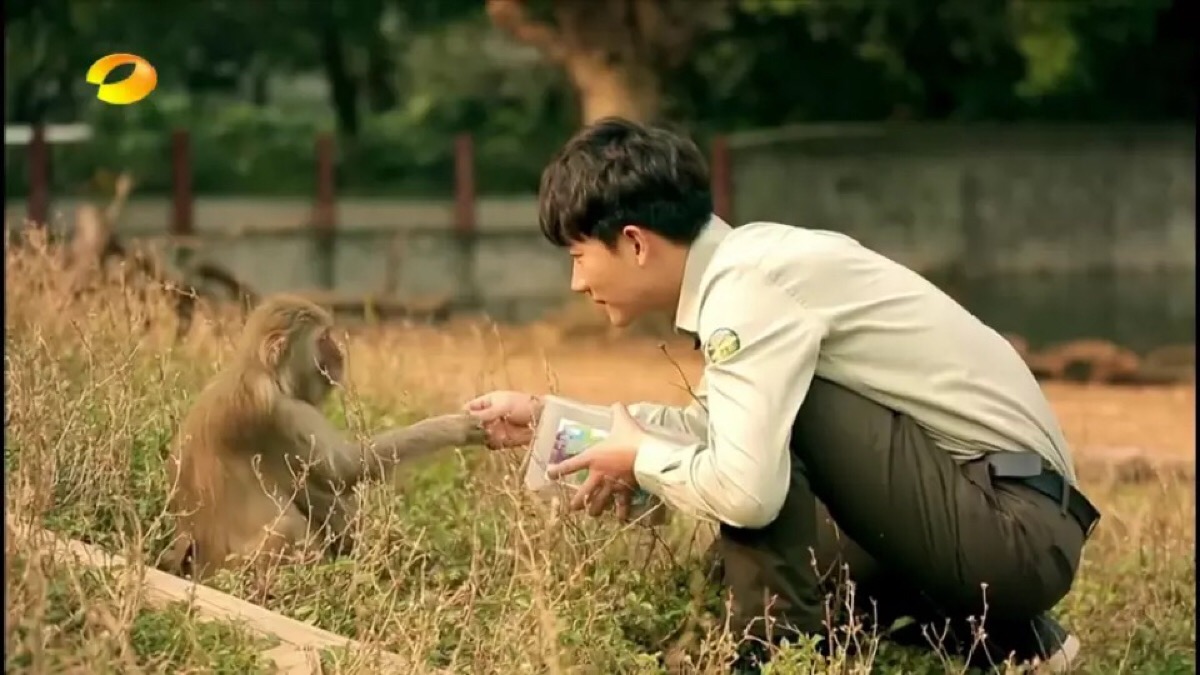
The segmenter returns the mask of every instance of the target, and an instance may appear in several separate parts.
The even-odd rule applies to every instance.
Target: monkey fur
[[[326,552],[341,553],[349,547],[347,530],[358,507],[351,490],[358,481],[381,478],[391,466],[450,447],[480,443],[484,439],[480,423],[468,414],[446,414],[381,433],[364,444],[348,439],[332,425],[319,408],[343,376],[344,357],[331,336],[332,315],[306,298],[277,294],[262,301],[248,317],[234,356],[203,390],[178,429],[167,462],[172,485],[169,507],[176,521],[175,542],[159,566],[177,575],[187,573],[199,581],[240,561],[254,559],[262,566],[306,544],[315,544]]]

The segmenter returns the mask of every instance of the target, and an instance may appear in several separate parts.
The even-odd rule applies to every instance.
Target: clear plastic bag
[[[548,395],[543,397],[544,406],[534,434],[530,459],[525,478],[527,488],[545,496],[568,496],[585,481],[589,472],[584,469],[555,481],[547,477],[546,472],[548,466],[580,453],[608,436],[612,426],[612,415],[609,407],[589,405],[558,396]],[[630,519],[658,525],[666,522],[667,509],[655,495],[638,488],[631,499]],[[651,429],[658,435],[674,436],[665,430]]]

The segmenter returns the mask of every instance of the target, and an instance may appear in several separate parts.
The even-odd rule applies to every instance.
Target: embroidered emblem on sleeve
[[[704,347],[704,352],[707,360],[712,364],[718,364],[733,356],[740,348],[740,339],[736,332],[727,328],[719,328],[711,334]]]

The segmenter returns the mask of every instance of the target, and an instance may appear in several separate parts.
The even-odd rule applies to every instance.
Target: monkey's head
[[[333,319],[329,312],[307,299],[290,295],[276,295],[266,299],[253,310],[247,320],[239,350],[243,358],[250,360],[268,374],[285,395],[316,404],[324,400],[334,384],[340,384],[344,375],[344,354],[332,335]]]

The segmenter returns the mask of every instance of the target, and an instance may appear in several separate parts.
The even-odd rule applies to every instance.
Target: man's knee
[[[732,596],[731,621],[734,631],[749,630],[751,634],[766,639],[760,632],[767,626],[762,622],[767,616],[803,632],[819,630],[823,616],[822,596],[811,554],[800,555],[796,547],[776,547],[769,541],[748,541],[744,535],[752,531],[723,527],[718,544],[720,578]]]
[[[814,549],[817,545],[816,502],[802,473],[793,472],[793,479],[779,516],[763,528],[743,528],[721,525],[717,547],[721,560],[721,577],[733,595],[732,620],[736,630],[749,630],[754,633],[764,626],[760,618],[770,616],[803,631],[819,630],[824,613]]]

